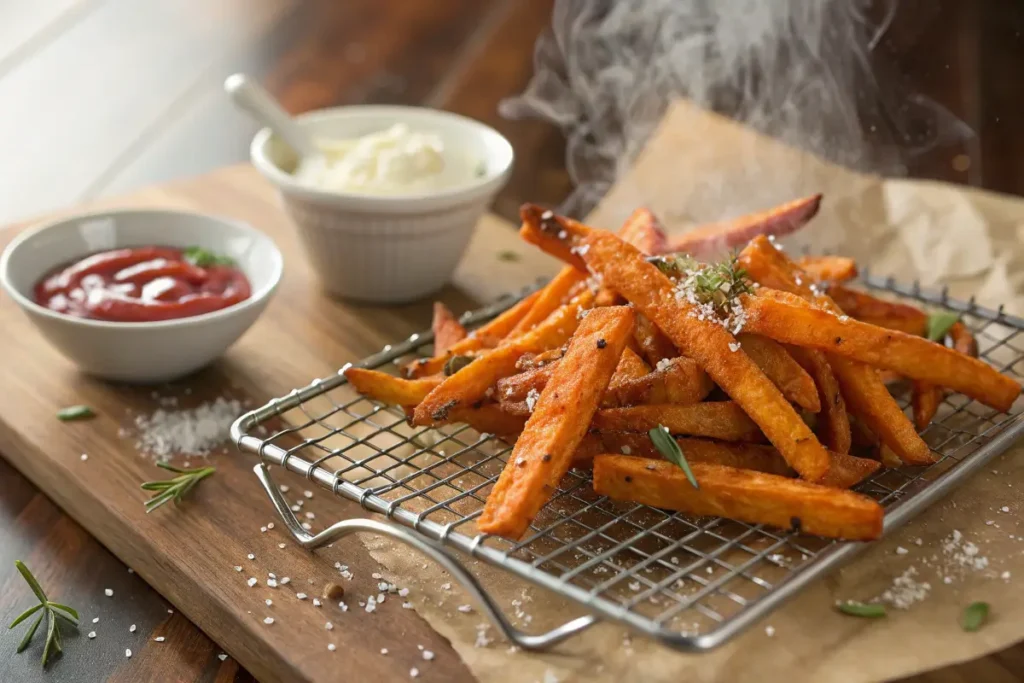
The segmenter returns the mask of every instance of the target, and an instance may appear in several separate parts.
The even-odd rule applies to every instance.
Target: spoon
[[[244,74],[238,73],[228,76],[224,83],[224,89],[232,99],[235,105],[246,112],[258,122],[268,127],[301,157],[309,158],[323,155],[321,151],[304,129],[300,127],[265,89]]]

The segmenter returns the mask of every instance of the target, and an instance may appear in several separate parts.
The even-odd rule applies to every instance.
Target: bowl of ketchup
[[[184,212],[156,210],[124,210],[70,217],[26,232],[15,239],[0,256],[0,285],[22,308],[49,342],[83,371],[107,379],[138,383],[163,382],[186,375],[214,361],[254,323],[269,301],[281,277],[283,264],[280,252],[269,238],[247,224],[223,218]]]

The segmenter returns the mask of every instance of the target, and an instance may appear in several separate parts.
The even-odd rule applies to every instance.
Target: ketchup
[[[153,246],[112,250],[91,255],[46,275],[34,288],[35,301],[48,309],[73,316],[113,322],[148,322],[192,317],[231,306],[250,297],[251,288],[246,276],[227,259],[198,248],[180,249]]]

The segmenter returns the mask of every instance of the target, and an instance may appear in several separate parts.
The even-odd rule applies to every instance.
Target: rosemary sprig
[[[29,628],[20,642],[16,651],[20,654],[27,648],[41,623],[45,618],[47,622],[47,632],[42,657],[42,665],[45,667],[51,655],[62,651],[62,641],[59,624],[58,617],[77,627],[79,616],[76,610],[66,605],[50,601],[32,573],[20,560],[16,560],[15,565],[40,603],[22,612],[10,625],[8,629],[12,629],[35,614],[40,613]]]
[[[743,294],[752,293],[753,288],[745,270],[738,265],[738,255],[734,254],[728,259],[714,264],[703,264],[686,255],[673,255],[653,257],[649,260],[666,275],[680,281],[679,287],[689,295],[694,303],[710,304],[720,316],[727,316],[737,298]]]
[[[678,443],[669,433],[665,427],[660,425],[649,431],[649,436],[654,446],[662,455],[667,460],[674,463],[683,470],[692,486],[696,489],[699,489],[699,485]]]
[[[158,462],[157,466],[180,475],[171,479],[146,482],[140,486],[144,490],[157,492],[145,504],[146,512],[148,513],[166,503],[172,501],[176,504],[181,502],[182,498],[192,490],[201,480],[212,475],[216,471],[214,467],[205,467],[186,470],[177,468],[165,462]]]

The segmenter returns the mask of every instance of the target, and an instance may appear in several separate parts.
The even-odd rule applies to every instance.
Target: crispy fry
[[[805,256],[798,261],[797,266],[815,281],[819,283],[837,283],[847,281],[857,277],[858,271],[855,261],[851,258],[838,256]]]
[[[643,314],[637,314],[634,332],[634,337],[646,360],[654,367],[664,360],[678,357],[679,353],[674,344]]]
[[[564,353],[564,348],[560,347],[551,349],[535,354],[531,353],[525,354],[517,361],[516,369],[520,371],[524,371],[543,366],[548,364],[561,358]]]
[[[573,454],[585,435],[590,421],[617,365],[633,323],[633,311],[627,307],[609,307],[592,310],[573,336],[566,354],[558,364],[546,388],[542,393],[497,482],[489,495],[478,523],[479,531],[515,539],[521,537],[571,465]]]
[[[912,393],[911,400],[914,423],[918,430],[924,430],[931,422],[937,412],[942,401],[944,393],[941,387],[918,381],[913,381],[912,386]]]
[[[436,374],[441,372],[450,355],[470,355],[486,347],[487,342],[492,339],[502,340],[532,307],[540,295],[539,291],[531,294],[476,330],[469,336],[454,344],[447,355],[435,355],[434,357],[415,360],[405,366],[406,377],[417,378]]]
[[[647,255],[655,255],[665,253],[668,249],[668,238],[660,222],[649,209],[641,207],[634,211],[620,230],[619,235],[623,240],[632,245]]]
[[[824,445],[833,453],[847,454],[851,445],[851,428],[850,421],[838,382],[824,355],[818,351],[791,346],[786,346],[789,353],[813,379],[817,388],[821,409],[817,416],[816,432]]]
[[[655,324],[684,354],[697,362],[708,374],[753,420],[796,470],[808,480],[817,481],[825,475],[829,465],[828,453],[781,393],[742,350],[732,351],[736,343],[734,337],[717,322],[697,318],[693,307],[683,299],[677,299],[673,283],[635,249],[608,233],[591,229],[574,221],[553,216],[542,220],[540,209],[526,205],[521,211],[524,223],[520,234],[528,241],[537,244],[543,249],[575,264],[585,259],[585,265],[602,276],[604,285],[620,293]],[[566,239],[558,237],[564,231]]]
[[[646,432],[660,425],[666,427],[673,434],[691,435],[730,441],[763,441],[763,435],[758,427],[736,402],[730,401],[696,403],[689,405],[648,405],[598,410],[594,416],[592,427],[599,431],[635,431]]]
[[[414,406],[418,404],[435,388],[443,381],[443,376],[438,375],[419,379],[407,380],[378,371],[355,367],[350,367],[344,372],[344,376],[359,393],[367,397],[389,405]]]
[[[581,322],[577,314],[592,302],[593,294],[587,290],[573,301],[559,308],[542,323],[523,335],[507,342],[485,354],[480,355],[476,360],[444,380],[441,384],[431,391],[417,407],[414,416],[415,424],[434,424],[444,421],[449,411],[457,407],[467,407],[483,399],[488,389],[496,383],[498,379],[514,372],[517,360],[525,353],[536,352],[562,345],[573,333]]]
[[[882,534],[883,510],[877,502],[860,494],[760,472],[698,462],[689,463],[700,489],[692,487],[682,469],[672,463],[620,455],[601,454],[594,459],[593,487],[596,492],[618,500],[627,500],[697,515],[715,515],[755,524],[761,523],[823,536],[853,540],[873,540]]]
[[[793,358],[782,345],[759,335],[741,333],[736,336],[743,349],[765,374],[782,392],[786,399],[812,413],[820,413],[821,405],[817,388],[812,378]]]
[[[828,294],[839,308],[847,315],[861,321],[889,329],[895,329],[906,333],[923,336],[927,322],[927,315],[921,310],[906,304],[886,301],[862,292],[838,285],[828,287]]]
[[[758,235],[782,236],[796,231],[816,215],[819,209],[822,196],[819,194],[792,201],[762,212],[741,216],[731,221],[700,226],[684,234],[668,238],[671,252],[685,252],[697,257],[708,256],[724,249],[739,246]]]
[[[649,374],[651,370],[635,351],[628,346],[628,338],[627,345],[623,351],[618,365],[609,385],[609,389],[613,389],[627,382],[640,379]]]
[[[661,363],[661,367],[642,377],[610,386],[602,405],[606,407],[616,407],[643,404],[690,404],[700,402],[712,391],[713,384],[705,372],[692,359],[677,357]]]
[[[434,334],[434,342],[435,356],[447,355],[449,350],[452,346],[466,337],[467,333],[464,327],[446,305],[438,301],[434,303],[433,312],[432,330]]]
[[[910,421],[888,391],[874,369],[835,354],[827,354],[827,358],[838,381],[847,410],[861,419],[908,464],[927,464],[934,460],[930,450],[916,432]],[[765,287],[792,293],[838,313],[843,311],[827,296],[820,296],[812,289],[808,279],[789,259],[765,238],[755,238],[741,252],[739,262],[753,279]]]
[[[514,437],[521,433],[526,423],[526,418],[503,410],[497,404],[487,403],[478,406],[451,409],[446,420],[437,424],[450,423],[466,423],[480,433],[496,434],[507,439]]]
[[[540,291],[540,295],[534,304],[510,332],[508,336],[514,337],[531,329],[560,307],[569,297],[570,291],[577,285],[585,280],[587,276],[586,272],[570,267],[565,267],[549,282]]]
[[[1008,411],[1022,389],[1018,383],[981,361],[923,338],[848,318],[843,320],[830,312],[809,306],[795,295],[778,292],[771,295],[748,296],[744,300],[744,307],[747,312],[747,329],[783,342],[817,349],[873,366],[892,370],[906,377],[948,387],[1003,412]]]

